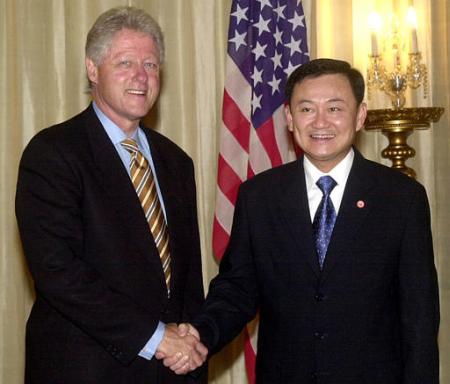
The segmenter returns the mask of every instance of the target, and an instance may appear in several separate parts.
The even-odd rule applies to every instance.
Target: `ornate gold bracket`
[[[415,179],[416,175],[414,170],[406,165],[405,163],[408,158],[414,157],[416,151],[407,144],[407,139],[414,131],[414,129],[428,129],[431,122],[438,122],[445,108],[433,107],[427,107],[425,108],[412,108],[390,109],[369,110],[365,122],[365,130],[372,131],[380,130],[389,139],[389,144],[382,152],[382,157],[392,160],[392,168],[396,169]]]

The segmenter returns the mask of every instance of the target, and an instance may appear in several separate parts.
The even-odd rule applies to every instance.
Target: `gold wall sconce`
[[[367,81],[369,100],[374,90],[384,91],[390,98],[393,109],[383,109],[369,110],[365,124],[365,129],[369,131],[380,131],[388,138],[389,144],[382,152],[382,157],[392,160],[392,168],[397,169],[411,177],[415,178],[416,174],[414,170],[406,165],[406,160],[415,156],[415,150],[407,144],[407,138],[417,129],[429,129],[432,122],[438,122],[445,109],[436,107],[420,108],[405,108],[405,92],[407,88],[416,89],[422,86],[424,99],[428,96],[428,78],[426,65],[422,61],[422,56],[418,47],[416,14],[413,7],[409,7],[407,16],[408,24],[408,33],[401,33],[400,24],[395,17],[391,18],[391,28],[386,30],[387,34],[384,40],[388,43],[380,45],[381,27],[382,21],[380,16],[373,11],[369,17],[369,24],[371,31],[371,52],[369,56],[369,66],[367,70]],[[391,54],[393,70],[389,72],[386,68],[385,58],[389,53]],[[408,63],[405,70],[402,64],[402,56],[409,47]],[[406,49],[405,41],[410,41]]]

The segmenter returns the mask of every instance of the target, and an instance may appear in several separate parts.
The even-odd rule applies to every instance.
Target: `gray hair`
[[[147,13],[144,10],[128,6],[122,6],[110,9],[99,16],[90,30],[87,36],[85,48],[86,57],[90,58],[96,65],[100,65],[111,46],[114,36],[123,29],[128,29],[147,34],[153,39],[159,51],[160,64],[164,59],[164,42],[161,29],[157,22]]]

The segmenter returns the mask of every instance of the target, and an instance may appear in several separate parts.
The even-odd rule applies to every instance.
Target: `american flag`
[[[213,247],[216,258],[220,260],[228,243],[238,188],[242,182],[260,172],[295,159],[296,153],[291,136],[287,129],[283,110],[285,98],[284,89],[287,78],[295,68],[309,60],[305,19],[301,0],[233,0],[229,25],[225,88],[223,100],[223,118],[218,165],[218,187],[213,232]],[[248,339],[245,346],[246,365],[249,382],[254,383],[254,367],[256,352],[255,340],[252,336],[256,334],[255,322],[247,327]]]

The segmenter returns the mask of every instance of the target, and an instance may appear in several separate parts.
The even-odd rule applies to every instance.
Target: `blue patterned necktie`
[[[316,184],[321,190],[323,194],[322,199],[317,209],[313,223],[313,231],[314,229],[316,247],[320,268],[322,269],[328,247],[336,219],[336,212],[329,194],[337,184],[333,178],[329,176],[321,176]]]

